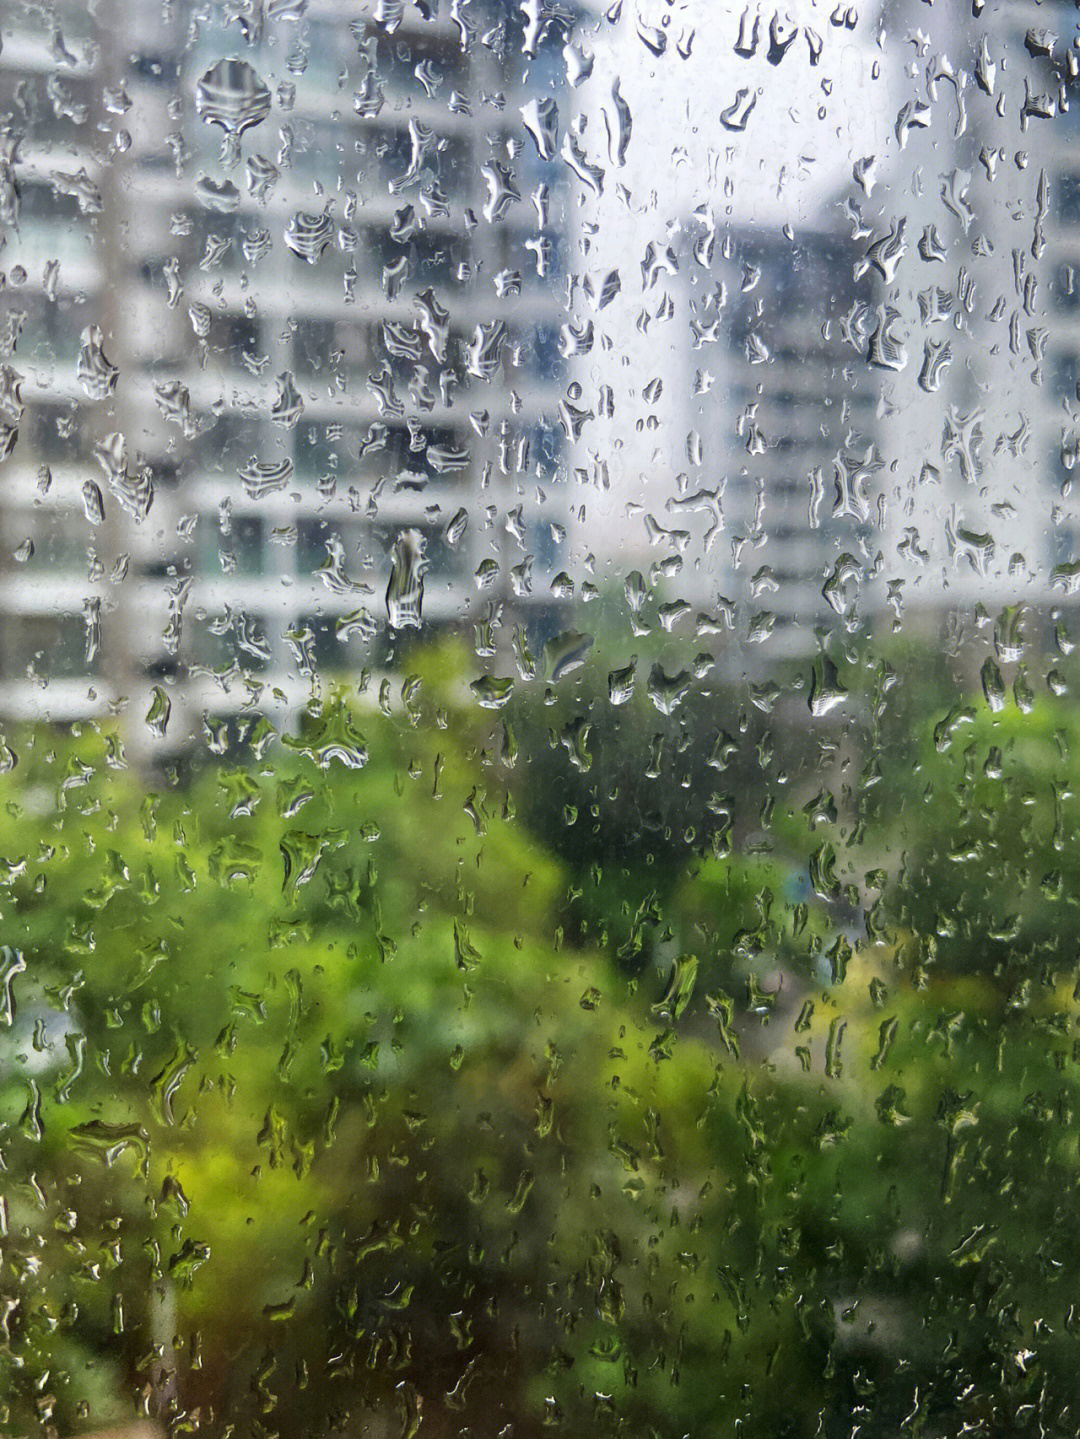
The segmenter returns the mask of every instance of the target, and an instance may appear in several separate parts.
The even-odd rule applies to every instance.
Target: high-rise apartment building
[[[889,98],[887,144],[867,164],[851,201],[865,254],[877,271],[881,325],[890,342],[890,368],[881,371],[881,443],[891,465],[883,477],[885,574],[908,620],[935,624],[943,615],[995,617],[1025,605],[1044,612],[1068,600],[1077,536],[1076,496],[1068,494],[1078,406],[1071,275],[1080,260],[1080,233],[1071,201],[1079,51],[1063,7],[1013,3],[927,11],[920,5],[893,4],[884,11],[884,23],[912,35],[907,54],[894,50],[883,78]]]
[[[756,660],[815,651],[818,624],[850,620],[857,609],[855,571],[869,575],[878,561],[871,534],[880,517],[872,482],[882,468],[878,371],[867,364],[867,323],[880,284],[845,206],[852,170],[838,127],[864,105],[852,99],[856,84],[870,81],[876,58],[867,29],[824,17],[820,29],[741,7],[719,10],[694,31],[691,10],[675,42],[684,83],[657,87],[649,44],[629,28],[605,75],[594,80],[590,100],[609,137],[627,134],[620,107],[634,119],[629,144],[608,146],[619,183],[594,204],[596,233],[592,261],[598,290],[609,273],[621,283],[598,320],[608,347],[592,373],[603,400],[581,446],[597,477],[587,533],[598,554],[622,575],[639,570],[673,635],[721,631],[720,646],[736,672]],[[819,115],[810,103],[822,85]]]
[[[126,708],[132,734],[167,752],[204,724],[215,737],[231,717],[267,713],[286,724],[320,679],[387,664],[420,628],[493,619],[546,597],[565,527],[557,347],[570,168],[558,154],[561,54],[574,20],[565,7],[512,5],[276,0],[207,6],[139,3],[5,14],[0,21],[0,404],[4,478],[0,500],[0,715],[64,720]]]
[[[688,507],[702,475],[721,491],[725,533],[714,537],[712,561],[695,565],[702,578],[743,600],[742,635],[812,652],[815,627],[911,626],[930,632],[1026,604],[1042,611],[1065,601],[1077,578],[1077,518],[1069,480],[1079,432],[1080,347],[1073,343],[1073,276],[1080,261],[1080,209],[1070,140],[1079,60],[1072,36],[1047,29],[1046,6],[1012,5],[935,9],[899,3],[884,6],[877,23],[911,39],[863,74],[864,113],[842,182],[823,187],[798,218],[785,223],[771,210],[721,227],[705,206],[688,230],[695,254],[712,245],[716,278],[706,284],[700,265],[679,263],[689,304],[682,383],[692,443],[705,463],[688,469]]]
[[[1080,578],[1080,508],[1073,474],[1080,443],[1080,171],[1073,142],[1080,97],[1080,48],[1062,7],[1024,3],[935,6],[892,0],[877,8],[835,7],[816,28],[749,8],[718,12],[716,30],[703,40],[716,83],[700,95],[690,83],[669,102],[689,118],[666,170],[632,143],[626,189],[638,223],[621,229],[608,213],[601,270],[620,266],[624,290],[605,315],[628,362],[609,365],[613,415],[600,444],[613,496],[594,532],[599,547],[618,522],[617,565],[640,568],[692,611],[742,599],[736,631],[761,643],[760,655],[814,650],[816,627],[913,626],[928,633],[1027,604],[1040,612],[1067,604]],[[631,36],[619,64],[623,97],[632,108],[638,96],[627,76],[638,52]],[[733,98],[722,115],[712,97]]]
[[[871,487],[884,462],[877,442],[877,384],[865,361],[864,319],[874,295],[873,279],[859,263],[858,249],[839,226],[801,229],[746,225],[721,232],[700,223],[688,226],[685,261],[687,321],[684,391],[686,398],[685,472],[667,510],[696,541],[687,549],[703,558],[693,566],[693,599],[724,613],[723,623],[748,646],[767,645],[767,656],[813,651],[815,625],[855,614],[854,576],[873,569],[876,514]]]

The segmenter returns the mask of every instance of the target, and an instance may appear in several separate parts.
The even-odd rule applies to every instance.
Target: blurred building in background
[[[838,7],[817,26],[741,7],[718,14],[716,28],[685,58],[685,88],[652,97],[682,115],[665,133],[671,166],[660,167],[657,128],[635,127],[620,191],[634,223],[621,223],[616,199],[596,208],[595,270],[621,274],[623,288],[603,317],[618,363],[596,363],[593,388],[611,387],[599,424],[586,431],[584,474],[596,485],[589,541],[612,568],[638,570],[669,606],[715,615],[759,655],[814,653],[821,624],[837,632],[910,625],[929,635],[1028,605],[1042,614],[1067,603],[1080,577],[1080,516],[1071,476],[1080,440],[1080,173],[1073,142],[1080,105],[1076,22],[1039,4],[979,5],[976,12],[893,0],[870,12]],[[611,110],[612,71],[625,98],[650,83],[632,34],[596,88],[594,103]],[[709,116],[697,88],[712,97],[731,96],[730,106]]]
[[[1075,26],[1049,30],[1043,6],[980,7],[975,25],[961,10],[929,14],[922,4],[885,5],[879,24],[893,42],[868,88],[865,134],[855,133],[846,183],[819,194],[798,224],[754,222],[751,207],[736,224],[689,226],[698,254],[707,242],[718,258],[712,293],[697,274],[690,287],[683,393],[691,395],[690,442],[707,468],[688,470],[689,505],[702,472],[720,484],[727,534],[715,538],[716,563],[699,569],[743,605],[742,636],[812,651],[815,628],[900,627],[958,634],[966,615],[993,620],[1027,605],[1045,614],[1065,602],[1078,583],[1078,515],[1070,478],[1080,432],[1077,266],[1080,262],[1080,192],[1071,117],[1080,110]],[[749,55],[755,30],[746,19],[732,26]]]
[[[716,34],[686,43],[686,81],[654,99],[693,115],[695,62],[715,69],[715,93],[735,97],[692,153],[693,126],[668,129],[639,112],[634,70],[653,54],[632,26],[595,74],[586,33],[610,22],[559,4],[222,4],[138,4],[14,9],[0,21],[0,406],[4,483],[0,490],[0,713],[70,719],[123,706],[179,745],[206,719],[212,731],[242,713],[296,712],[322,677],[396,666],[418,626],[477,625],[480,658],[501,647],[517,624],[639,568],[675,618],[681,604],[768,655],[813,652],[818,628],[913,623],[934,630],[957,611],[1065,603],[1080,579],[1080,521],[1071,473],[1080,442],[1080,173],[1072,145],[1079,51],[1036,5],[984,7],[976,19],[899,0],[855,25],[841,6],[820,31],[725,11]],[[754,94],[749,78],[778,85],[782,74],[821,86],[821,134]],[[879,62],[874,26],[896,38]],[[605,133],[583,126],[594,101]],[[777,159],[799,155],[796,179]]]
[[[413,633],[467,618],[492,626],[535,603],[548,604],[566,525],[556,365],[570,167],[558,156],[561,53],[572,24],[570,10],[546,5],[528,19],[512,4],[474,5],[454,19],[438,5],[225,5],[212,25],[191,5],[139,0],[93,23],[90,6],[55,7],[52,18],[10,9],[0,21],[0,394],[4,479],[0,497],[0,714],[66,720],[123,708],[167,750],[204,724],[217,739],[236,715],[296,711],[322,678],[392,664]]]
[[[695,603],[713,607],[718,622],[750,646],[767,644],[767,657],[813,651],[815,626],[846,611],[855,568],[873,564],[871,545],[880,519],[871,499],[871,482],[884,466],[878,443],[877,382],[866,366],[859,322],[876,290],[856,244],[839,224],[794,232],[788,227],[732,226],[720,235],[711,224],[691,223],[680,273],[685,276],[689,347],[682,387],[687,400],[685,467],[677,494],[666,506],[672,528],[693,536],[686,549],[702,548],[711,558],[695,568],[689,581]]]
[[[930,16],[916,3],[887,5],[883,23],[909,39],[906,53],[894,48],[888,60],[890,143],[856,162],[848,210],[880,292],[868,321],[868,358],[880,366],[881,440],[890,465],[884,476],[883,572],[902,616],[924,629],[963,613],[994,618],[1006,607],[1032,606],[1044,611],[1068,598],[1067,567],[1076,549],[1076,509],[1068,485],[1077,410],[1070,276],[1080,254],[1080,232],[1069,215],[1077,98],[1076,27],[1058,10],[1032,4],[977,7],[974,20],[958,9]]]

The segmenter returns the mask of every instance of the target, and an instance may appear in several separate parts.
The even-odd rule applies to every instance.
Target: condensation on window
[[[1080,405],[1080,32],[1074,7],[1048,0],[796,0],[786,9],[700,0],[12,0],[0,9],[0,1432],[43,1439],[533,1438],[546,1430],[643,1438],[1076,1435],[1080,1201],[1080,720],[1077,715]]]

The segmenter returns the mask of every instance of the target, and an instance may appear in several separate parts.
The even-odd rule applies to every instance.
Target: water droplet
[[[228,179],[218,180],[201,173],[195,182],[195,195],[200,205],[209,212],[220,214],[233,214],[239,209],[241,198],[240,192],[235,184]]]
[[[98,525],[104,521],[105,515],[103,496],[100,487],[93,481],[87,480],[82,484],[81,495],[84,513],[87,519],[91,524]]]
[[[625,165],[626,156],[632,132],[632,116],[630,107],[621,93],[619,80],[617,77],[612,85],[611,96],[611,108],[604,108],[604,118],[607,131],[609,159],[614,166],[621,167]]]
[[[120,372],[117,366],[110,363],[103,352],[104,339],[100,327],[92,325],[83,329],[77,369],[78,380],[87,396],[93,400],[103,400],[114,392]]]
[[[550,160],[555,156],[558,142],[558,109],[556,101],[550,97],[530,100],[520,111],[525,127],[532,138],[539,156],[543,160]]]
[[[454,514],[447,523],[445,531],[445,538],[448,545],[455,548],[464,535],[468,525],[468,511],[462,506]]]
[[[285,489],[293,477],[294,469],[292,460],[288,458],[273,462],[262,462],[253,457],[238,471],[246,495],[251,499],[257,500]]]
[[[747,87],[738,88],[735,98],[730,105],[721,111],[719,117],[721,125],[727,130],[736,133],[745,131],[751,114],[756,106],[758,95],[758,91],[752,91]]]
[[[148,1171],[150,1144],[149,1136],[145,1128],[135,1123],[112,1123],[101,1120],[92,1120],[73,1127],[69,1132],[71,1140],[76,1147],[101,1159],[106,1168],[111,1168],[119,1157],[128,1150],[132,1150],[140,1163],[140,1172],[146,1175]]]
[[[284,233],[284,240],[287,247],[293,254],[311,264],[315,264],[333,240],[333,223],[328,213],[315,214],[296,212]]]
[[[511,699],[514,689],[514,680],[509,677],[498,677],[491,675],[485,675],[471,683],[470,688],[481,706],[490,709],[500,709]]]
[[[269,114],[271,106],[271,93],[250,64],[243,60],[228,58],[220,61],[205,72],[195,86],[195,110],[205,123],[218,126],[226,131],[227,140],[233,147],[243,133],[261,124]],[[229,154],[236,154],[234,147]]]
[[[628,665],[620,669],[610,672],[608,678],[608,688],[609,700],[612,705],[620,706],[629,702],[634,692],[636,676],[637,656],[632,656]]]
[[[808,703],[810,711],[814,716],[824,716],[847,701],[847,692],[840,683],[837,667],[831,658],[826,654],[822,653],[815,659]]]
[[[550,680],[555,682],[583,666],[594,641],[591,635],[572,630],[568,630],[553,637],[546,642],[544,648],[544,659],[546,671]]]
[[[158,408],[167,421],[180,426],[186,438],[192,438],[198,431],[198,426],[191,414],[191,402],[189,388],[180,381],[162,381],[154,383],[153,389]]]
[[[490,382],[498,372],[502,350],[507,338],[506,322],[499,320],[477,324],[468,352],[468,374]]]
[[[385,598],[388,621],[391,629],[421,628],[425,562],[425,541],[419,530],[409,529],[398,535],[393,548],[390,577]]]
[[[944,372],[952,362],[952,354],[949,342],[932,339],[927,339],[924,343],[924,357],[918,380],[919,386],[927,393],[936,393],[941,387]]]
[[[154,686],[150,706],[145,717],[145,722],[153,735],[157,738],[165,738],[172,707],[170,698],[161,686]]]
[[[246,181],[249,194],[257,204],[265,203],[271,190],[280,176],[280,171],[271,161],[259,154],[248,158],[246,162]]]
[[[647,685],[648,697],[659,712],[665,715],[671,715],[684,700],[692,685],[692,676],[688,670],[683,670],[674,675],[667,675],[660,663],[655,663],[651,669]]]
[[[293,429],[303,413],[304,403],[295,385],[294,378],[291,372],[286,371],[277,377],[277,393],[271,407],[271,419],[277,424],[286,429]]]
[[[988,657],[983,664],[980,675],[982,686],[987,703],[992,711],[999,712],[1005,708],[1005,685],[999,668],[994,660]]]
[[[751,12],[748,7],[742,13],[740,18],[738,36],[734,46],[734,52],[741,58],[749,59],[753,57],[757,50],[759,42],[761,18],[760,14],[756,9],[751,19]]]

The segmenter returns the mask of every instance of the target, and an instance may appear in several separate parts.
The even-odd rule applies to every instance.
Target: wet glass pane
[[[0,1433],[49,1439],[252,1439],[581,1436],[1073,1436],[1079,1431],[1080,721],[1080,510],[1072,479],[1080,452],[1080,38],[1075,7],[1046,0],[904,0],[773,9],[694,0],[10,0],[0,8]]]

